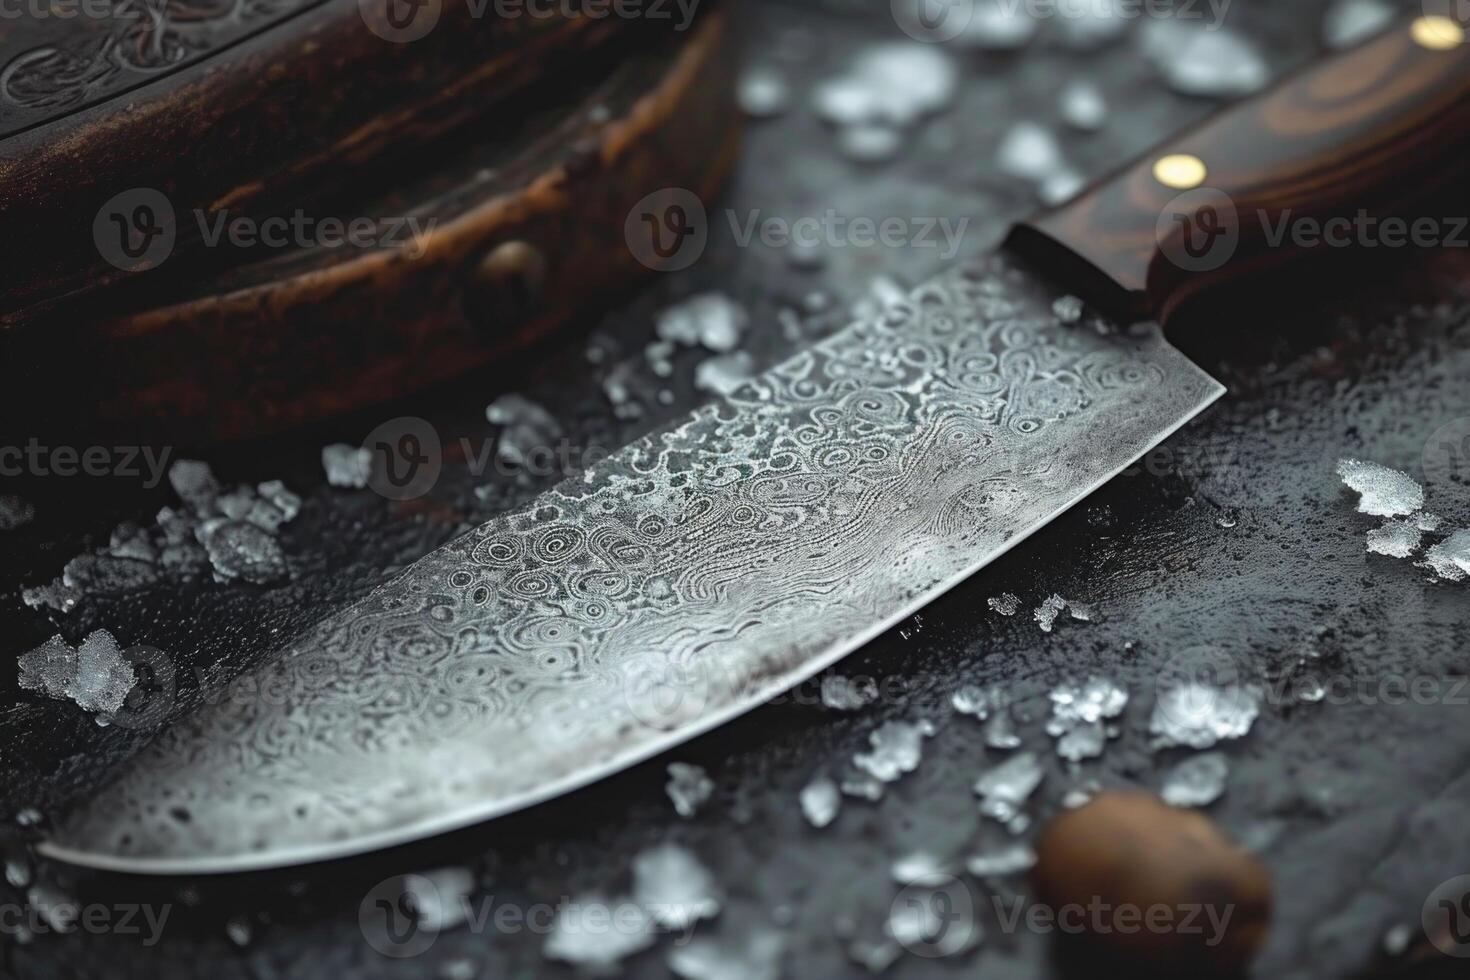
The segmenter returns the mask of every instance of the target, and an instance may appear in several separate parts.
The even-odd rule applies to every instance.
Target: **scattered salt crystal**
[[[1417,525],[1404,520],[1388,520],[1381,527],[1370,530],[1367,535],[1366,548],[1368,552],[1401,559],[1410,557],[1418,548],[1421,542],[1423,533]]]
[[[1090,723],[1119,717],[1129,701],[1127,690],[1114,682],[1103,678],[1092,677],[1082,684],[1061,684],[1048,695],[1052,705],[1052,718],[1048,726],[1049,733],[1055,736],[1061,734],[1077,722]]]
[[[1166,82],[1178,93],[1193,96],[1223,98],[1238,97],[1258,91],[1266,85],[1270,76],[1269,68],[1255,45],[1239,34],[1224,27],[1206,30],[1188,27],[1176,21],[1157,19],[1149,22],[1145,35],[1145,47]]]
[[[688,346],[701,345],[716,353],[726,353],[736,348],[749,322],[748,313],[742,305],[721,292],[708,292],[692,296],[662,312],[656,320],[656,333],[663,340]]]
[[[116,556],[104,551],[78,556],[67,563],[63,570],[62,581],[66,587],[85,593],[101,595],[117,595],[137,590],[151,584],[157,579],[158,569],[150,562]]]
[[[1069,614],[1073,620],[1084,622],[1091,622],[1095,621],[1095,611],[1091,605],[1069,600],[1068,605]]]
[[[695,375],[695,385],[700,389],[719,395],[729,395],[752,377],[754,372],[754,360],[746,351],[737,351],[732,353],[709,358],[698,365]]]
[[[870,776],[864,776],[843,781],[840,788],[843,795],[866,800],[870,802],[878,802],[883,798],[885,790],[883,782]]]
[[[784,74],[778,70],[767,66],[755,66],[746,69],[740,76],[737,89],[737,99],[741,109],[746,115],[756,118],[771,118],[786,112],[791,102],[790,86]]]
[[[1067,809],[1078,809],[1088,804],[1093,799],[1095,794],[1087,789],[1074,788],[1067,790],[1062,799],[1062,806]]]
[[[894,159],[904,147],[904,137],[899,129],[883,124],[861,123],[841,127],[837,135],[837,147],[842,156],[857,163],[882,163]]]
[[[1101,757],[1105,747],[1107,735],[1104,725],[1099,722],[1077,723],[1057,739],[1056,750],[1059,757],[1074,762]]]
[[[24,889],[30,885],[32,878],[31,868],[25,861],[19,858],[10,858],[5,861],[4,878],[9,885],[18,889]]]
[[[1388,26],[1397,14],[1395,8],[1382,0],[1338,0],[1327,10],[1322,28],[1324,41],[1330,48],[1343,49],[1354,46]]]
[[[106,630],[97,630],[88,635],[77,648],[77,671],[75,679],[65,693],[85,710],[110,714],[121,708],[136,682],[136,676],[132,667],[123,657],[121,649],[112,634]]]
[[[437,973],[437,980],[474,980],[479,974],[479,967],[474,960],[466,957],[448,959],[439,969]]]
[[[948,875],[949,869],[946,863],[934,854],[920,851],[908,854],[894,861],[890,867],[890,873],[894,881],[901,886],[924,880]]]
[[[1053,313],[1061,323],[1068,324],[1076,323],[1082,317],[1084,309],[1083,301],[1078,297],[1071,295],[1066,295],[1055,300],[1052,305]]]
[[[823,679],[821,685],[821,697],[823,705],[833,710],[848,711],[859,710],[875,702],[880,695],[876,684],[871,678],[850,679],[836,674]]]
[[[1003,139],[997,153],[997,164],[1003,172],[1019,179],[1039,182],[1064,166],[1061,149],[1050,130],[1034,122],[1021,122],[1014,125]]]
[[[1404,473],[1374,463],[1351,459],[1344,459],[1338,462],[1337,471],[1346,487],[1360,494],[1359,512],[1375,516],[1394,517],[1412,514],[1423,508],[1425,498],[1423,488]]]
[[[1424,562],[1418,563],[1418,567],[1426,568],[1442,579],[1457,582],[1466,578],[1470,573],[1470,530],[1458,530],[1446,540],[1427,549]]]
[[[34,519],[35,512],[34,507],[30,502],[19,496],[11,494],[0,495],[0,531],[9,531],[21,527]]]
[[[872,122],[879,114],[879,97],[861,80],[847,77],[827,81],[817,86],[813,94],[813,107],[818,116],[835,125],[848,126]]]
[[[1118,38],[1126,31],[1131,21],[1129,9],[1125,7],[1125,0],[1091,0],[1091,2],[1059,8],[1062,12],[1058,20],[1059,35],[1063,44],[1075,50],[1089,50],[1097,48]],[[1137,16],[1134,9],[1131,16]]]
[[[951,695],[951,704],[958,713],[971,716],[981,721],[986,720],[1001,696],[997,688],[984,689],[973,685],[965,685]]]
[[[249,522],[217,518],[201,523],[196,533],[200,542],[204,547],[217,580],[226,581],[238,579],[255,584],[268,584],[286,577],[289,571],[284,555],[276,538],[268,532]]]
[[[1220,752],[1208,752],[1183,761],[1171,769],[1165,777],[1160,794],[1166,803],[1178,807],[1205,807],[1215,802],[1224,793],[1229,770],[1227,758]]]
[[[858,938],[851,941],[847,947],[848,956],[853,962],[874,974],[883,973],[903,955],[903,948],[892,939],[876,940]]]
[[[43,814],[37,809],[33,807],[26,807],[16,813],[14,819],[18,827],[25,828],[33,828],[38,826],[43,822],[44,818]]]
[[[888,120],[902,125],[944,108],[953,100],[959,87],[960,75],[956,63],[946,52],[932,45],[902,41],[879,44],[862,51],[854,63],[853,74],[867,84],[885,100]]]
[[[253,933],[252,927],[248,918],[242,915],[235,915],[228,919],[225,926],[226,935],[235,945],[242,948],[248,946],[251,941]]]
[[[998,710],[985,725],[984,740],[987,747],[1008,752],[1021,746],[1021,739],[1014,726],[1014,721],[1008,709]]]
[[[1106,102],[1100,90],[1092,82],[1079,80],[1068,84],[1061,94],[1061,113],[1066,123],[1076,129],[1087,132],[1097,131],[1105,125],[1108,113]]]
[[[404,877],[405,892],[411,897],[421,928],[438,932],[454,928],[466,920],[469,906],[468,899],[476,887],[476,876],[468,868],[448,867]]]
[[[24,690],[36,691],[53,698],[63,698],[67,689],[74,681],[77,669],[77,654],[60,635],[56,635],[38,647],[19,656],[19,686]]]
[[[1149,729],[1162,747],[1174,745],[1203,749],[1210,748],[1220,741],[1239,738],[1248,733],[1259,712],[1259,692],[1252,686],[1236,683],[1220,687],[1197,681],[1191,681],[1159,691]]]
[[[560,906],[551,934],[542,950],[546,958],[571,964],[587,972],[603,974],[617,972],[620,961],[653,945],[657,934],[654,924],[642,907],[630,901],[611,901],[596,894],[583,896]],[[599,910],[595,918],[588,914],[589,910]]]
[[[507,394],[499,397],[486,408],[486,418],[491,424],[502,427],[496,446],[497,457],[508,465],[526,467],[539,452],[549,449],[562,437],[562,428],[553,415],[539,404],[517,394]]]
[[[892,783],[902,775],[916,770],[922,757],[922,742],[927,732],[922,725],[895,721],[886,723],[868,736],[872,751],[865,754],[860,753],[854,757],[854,765],[878,780]]]
[[[176,494],[183,500],[201,512],[211,505],[220,488],[208,464],[193,460],[178,460],[171,465],[168,474],[169,481]]]
[[[667,929],[683,930],[702,919],[715,917],[721,909],[720,891],[713,876],[689,850],[674,844],[661,844],[638,854],[633,861],[633,897],[655,923]]]
[[[1055,206],[1065,203],[1075,197],[1085,188],[1087,181],[1084,175],[1069,167],[1065,167],[1045,176],[1038,188],[1038,196],[1044,205]],[[1095,326],[1101,326],[1105,321],[1096,321]]]
[[[956,40],[959,45],[990,51],[1015,51],[1029,44],[1038,31],[1038,23],[1025,4],[1000,2],[996,0],[981,0],[974,7],[971,19]],[[930,0],[913,0],[917,6],[924,6]]]
[[[1006,591],[998,597],[992,597],[986,600],[989,608],[1003,616],[1012,616],[1018,611],[1020,602],[1019,597]]]
[[[1408,949],[1413,939],[1414,931],[1408,924],[1400,923],[1393,926],[1385,933],[1382,944],[1385,953],[1392,957],[1402,956]]]
[[[801,790],[799,799],[802,811],[809,823],[818,830],[831,824],[839,813],[841,802],[839,790],[835,782],[827,776],[817,776]]]
[[[66,933],[72,930],[82,909],[77,900],[50,883],[38,882],[27,891],[28,907],[55,933]]]
[[[33,690],[56,699],[70,698],[86,711],[110,714],[120,709],[137,680],[132,667],[122,656],[115,638],[105,629],[90,634],[74,652],[59,635],[19,658],[19,684],[22,689]]]
[[[1034,866],[1036,859],[1036,854],[1030,846],[1021,841],[1001,846],[992,850],[970,856],[965,865],[969,873],[977,877],[1001,877],[1024,873]]]
[[[711,796],[715,788],[705,769],[697,765],[675,762],[666,766],[669,779],[666,785],[666,791],[677,813],[682,817],[689,818],[694,816],[698,810]]]
[[[366,487],[371,476],[373,463],[373,455],[370,449],[339,443],[335,443],[324,447],[321,452],[322,463],[329,484],[334,487],[359,489]]]
[[[1442,524],[1442,520],[1438,515],[1428,512],[1421,512],[1415,516],[1415,523],[1418,529],[1427,533],[1435,532],[1439,530]]]
[[[982,814],[1003,823],[1009,822],[1018,816],[1021,808],[1044,778],[1044,772],[1035,754],[1030,752],[1024,752],[991,769],[974,784],[974,791],[980,798],[980,810]]]
[[[82,592],[65,584],[63,580],[59,578],[48,585],[24,588],[21,593],[23,602],[32,609],[49,608],[62,613],[67,613],[74,609],[82,597]]]
[[[1057,594],[1053,594],[1033,611],[1033,617],[1043,632],[1052,632],[1054,624],[1059,614],[1066,608],[1067,601]]]
[[[778,980],[782,972],[781,962],[785,949],[785,938],[778,931],[764,927],[757,927],[736,935],[717,938],[701,936],[674,946],[667,955],[667,964],[673,973],[684,980]]]

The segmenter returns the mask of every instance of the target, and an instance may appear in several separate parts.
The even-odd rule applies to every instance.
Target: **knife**
[[[108,787],[57,820],[41,853],[74,864],[134,873],[216,873],[295,865],[396,845],[506,814],[588,784],[709,730],[812,676],[972,575],[1131,464],[1220,397],[1225,389],[1165,342],[1159,327],[1187,301],[1227,283],[1246,287],[1310,248],[1272,231],[1306,219],[1399,214],[1470,150],[1470,49],[1460,22],[1424,16],[1293,75],[1267,94],[1219,113],[1054,210],[1016,228],[999,254],[946,271],[873,319],[857,323],[534,501],[452,542],[292,643],[279,659],[233,682],[221,698],[166,729]]]

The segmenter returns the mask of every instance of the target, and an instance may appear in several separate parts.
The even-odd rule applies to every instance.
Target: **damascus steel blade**
[[[141,873],[205,873],[281,866],[362,852],[447,831],[546,800],[661,752],[800,683],[957,584],[1140,457],[1223,393],[1222,387],[1165,343],[1156,328],[1111,332],[1058,320],[1052,292],[1024,270],[996,256],[936,278],[873,321],[856,324],[665,430],[629,446],[592,471],[449,544],[292,644],[276,662],[235,682],[224,697],[167,730],[103,792],[58,823],[44,852],[68,862]]]

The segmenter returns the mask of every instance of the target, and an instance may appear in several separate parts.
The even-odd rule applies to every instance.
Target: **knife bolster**
[[[1424,17],[1395,26],[1353,50],[1310,64],[1262,95],[1227,108],[1090,187],[1077,198],[1014,228],[1008,245],[1056,271],[1068,286],[1117,317],[1165,320],[1187,300],[1204,291],[1267,273],[1305,257],[1364,249],[1425,244],[1436,232],[1422,223],[1431,219],[1442,236],[1449,214],[1432,215],[1423,205],[1459,175],[1470,152],[1470,32],[1447,18]]]

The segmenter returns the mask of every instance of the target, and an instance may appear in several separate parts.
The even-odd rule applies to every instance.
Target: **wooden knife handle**
[[[1455,180],[1462,186],[1470,151],[1470,31],[1446,17],[1422,17],[1389,30],[1357,48],[1307,66],[1262,95],[1227,108],[1088,189],[1072,201],[1013,229],[1010,244],[1061,275],[1068,286],[1119,317],[1165,319],[1196,292],[1263,273],[1309,253],[1441,242],[1470,236],[1448,213],[1429,217],[1422,204],[1434,189]]]

